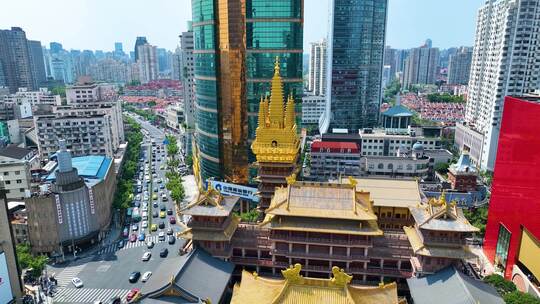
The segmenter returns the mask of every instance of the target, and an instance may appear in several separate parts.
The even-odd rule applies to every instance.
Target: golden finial
[[[344,270],[336,266],[333,266],[332,269],[333,277],[331,280],[331,282],[334,286],[339,287],[346,287],[347,284],[352,280],[352,276],[344,272]]]
[[[280,73],[280,67],[279,56],[276,56],[275,60],[274,73],[275,75],[279,75]]]
[[[294,173],[290,175],[291,176],[286,177],[287,184],[290,185],[294,184],[296,181],[296,174]]]
[[[447,201],[446,203],[446,198],[445,191],[444,189],[441,193],[441,194],[439,198],[439,203],[442,205],[446,205]]]
[[[358,183],[356,179],[355,180],[352,176],[348,176],[348,180],[350,184],[351,184],[353,188],[356,188],[357,183]]]
[[[255,270],[253,273],[253,275],[254,279],[258,279],[258,274]]]
[[[300,274],[302,268],[301,264],[298,263],[293,266],[292,265],[288,268],[284,270],[281,271],[284,278],[290,283],[301,283],[303,282],[303,278]]]

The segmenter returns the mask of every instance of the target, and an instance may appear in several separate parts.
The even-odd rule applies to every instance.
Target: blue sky
[[[51,41],[62,42],[65,49],[93,49],[112,50],[116,40],[124,43],[124,50],[132,50],[136,36],[146,35],[150,43],[173,50],[178,43],[178,35],[186,29],[186,21],[191,18],[190,0],[6,0],[0,11],[0,28],[4,29],[13,26],[21,26],[26,32],[28,38],[42,41],[47,44]],[[387,44],[397,48],[407,48],[418,46],[428,37],[432,39],[434,46],[445,48],[453,46],[472,45],[474,38],[476,11],[486,0],[389,0],[387,32]],[[304,0],[305,14],[304,41],[305,51],[310,42],[316,41],[326,36],[328,25],[328,4],[330,0]]]

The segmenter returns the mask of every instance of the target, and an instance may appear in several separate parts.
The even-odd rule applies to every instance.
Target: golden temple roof
[[[289,163],[295,163],[297,159],[300,145],[295,118],[295,106],[293,97],[289,96],[285,105],[284,104],[285,96],[283,90],[283,83],[280,75],[279,58],[277,57],[275,62],[274,73],[271,83],[271,90],[270,101],[268,98],[261,98],[259,109],[258,126],[256,130],[256,137],[251,147],[256,157],[258,162]]]
[[[336,304],[397,304],[404,303],[399,300],[397,294],[397,287],[395,283],[383,285],[382,284],[377,287],[357,286],[351,286],[350,282],[353,278],[337,267],[332,268],[333,278],[329,279],[308,278],[300,275],[301,269],[301,265],[297,264],[283,271],[284,280],[264,278],[260,277],[255,273],[242,272],[241,284],[235,284],[231,304],[243,304],[247,303],[268,304],[302,304],[313,303]]]
[[[477,257],[467,246],[451,247],[428,245],[424,244],[421,238],[418,233],[414,227],[403,227],[406,234],[410,243],[414,253],[418,255],[433,257],[440,257],[458,259],[472,259]]]
[[[382,178],[354,178],[357,182],[357,189],[360,191],[365,191],[370,193],[371,198],[374,202],[374,207],[401,207],[406,208],[418,205],[421,201],[420,192],[417,180],[401,180]]]
[[[306,182],[290,181],[286,188],[282,187],[277,189],[271,202],[270,206],[266,211],[267,214],[284,216],[294,216],[331,219],[368,220],[377,220],[377,216],[374,214],[369,196],[369,193],[364,193],[357,191],[354,185],[346,184],[322,183],[314,183]]]
[[[240,218],[234,215],[233,214],[232,219],[228,225],[224,230],[216,229],[207,229],[195,227],[190,227],[178,233],[177,236],[178,236],[184,239],[190,239],[200,241],[230,241],[234,234],[240,222]]]
[[[421,229],[443,231],[466,232],[477,232],[479,229],[471,225],[464,215],[461,209],[456,206],[455,202],[448,203],[445,198],[445,195],[443,191],[439,199],[431,198],[427,204],[420,204],[409,208],[410,211],[417,224]]]

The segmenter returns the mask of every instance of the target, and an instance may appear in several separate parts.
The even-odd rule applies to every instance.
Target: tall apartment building
[[[39,88],[40,85],[46,81],[46,77],[44,59],[43,53],[42,46],[40,41],[29,40],[28,43],[29,52],[33,82],[33,88],[35,89]]]
[[[386,27],[386,20],[388,0],[360,0],[356,1],[342,0],[332,0],[330,14],[331,23],[328,42],[327,95],[327,104],[325,114],[322,118],[319,127],[322,134],[333,128],[356,130],[366,127],[372,127],[377,124],[381,99],[381,85]]]
[[[136,38],[136,41],[134,49],[134,53],[135,57],[131,59],[136,62],[139,60],[139,52],[138,47],[143,45],[148,44],[147,38],[143,36],[140,36]]]
[[[302,67],[303,15],[303,0],[282,0],[274,2],[270,6],[268,1],[246,0],[192,0],[192,9],[194,40],[194,53],[197,118],[196,131],[201,160],[201,167],[203,178],[214,177],[236,182],[247,183],[249,178],[249,164],[254,161],[254,156],[250,154],[249,145],[254,138],[257,125],[260,99],[269,92],[271,80],[274,73],[274,63],[279,56],[283,87],[286,95],[292,94],[296,100],[301,100],[303,89]]]
[[[0,30],[0,60],[5,80],[4,82],[11,92],[16,92],[18,88],[22,87],[29,88],[34,88],[34,81],[32,75],[32,67],[28,42],[25,32],[20,27],[12,27],[11,30]]]
[[[405,62],[405,69],[403,75],[403,80],[402,84],[405,89],[415,84],[435,84],[437,77],[439,58],[439,49],[423,46],[422,47],[411,49],[409,54]]]
[[[327,44],[325,38],[319,42],[311,43],[310,57],[309,68],[308,87],[308,91],[317,96],[324,96],[326,92],[326,78],[327,74],[326,70],[327,64]]]
[[[181,78],[183,90],[184,110],[186,121],[187,128],[195,128],[195,101],[194,78],[194,58],[193,51],[194,47],[192,23],[188,21],[188,30],[180,35],[181,57]]]
[[[508,95],[526,95],[532,93],[540,88],[540,69],[536,59],[540,57],[540,50],[536,47],[540,42],[539,38],[536,34],[540,29],[540,2],[535,1],[507,0],[488,1],[478,12],[476,34],[471,67],[468,91],[468,97],[465,116],[466,125],[458,124],[456,130],[456,145],[462,150],[470,150],[471,160],[483,170],[493,170],[497,151],[497,146],[503,110],[503,98]]]
[[[471,64],[472,58],[472,48],[466,47],[461,47],[456,54],[452,54],[449,58],[448,73],[448,84],[468,84]]]
[[[157,47],[151,45],[147,43],[143,45],[138,46],[138,58],[137,62],[139,66],[140,81],[143,83],[147,83],[153,80],[158,79],[158,70],[157,51]]]
[[[392,82],[395,78],[397,70],[397,62],[398,64],[397,58],[399,50],[394,49],[389,46],[386,46],[384,52],[384,56],[383,65],[389,67],[389,72],[388,70],[389,76],[386,83],[388,83]]]

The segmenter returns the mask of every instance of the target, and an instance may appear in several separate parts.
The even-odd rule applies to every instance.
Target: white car
[[[82,280],[78,279],[80,278],[74,277],[72,280],[72,284],[77,288],[82,288],[84,286]]]
[[[160,241],[164,241],[165,239],[165,233],[162,231],[160,231],[158,235],[158,238]]]
[[[143,221],[142,224],[142,228],[147,228],[148,226],[148,222],[147,221]]]
[[[152,274],[152,272],[150,271],[148,271],[144,273],[141,280],[143,282],[147,282],[150,277]]]
[[[151,257],[151,252],[148,251],[144,253],[142,257],[142,261],[149,261]]]

